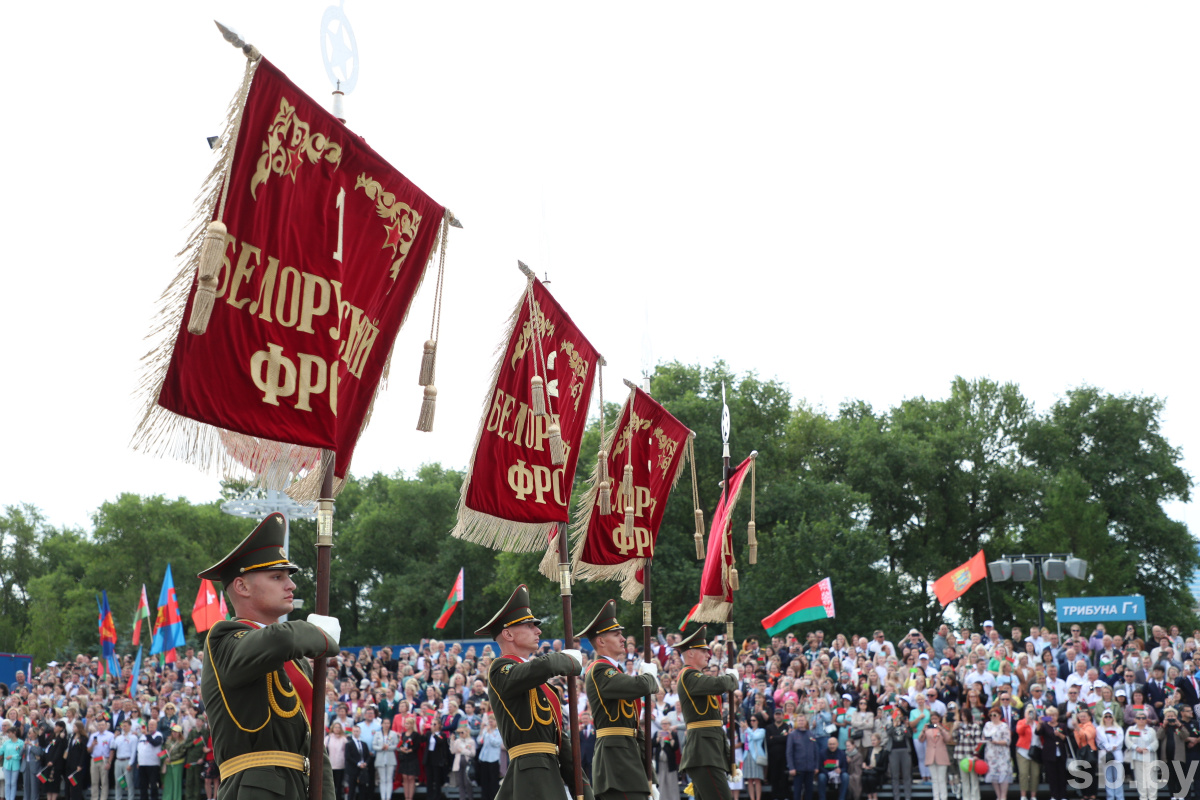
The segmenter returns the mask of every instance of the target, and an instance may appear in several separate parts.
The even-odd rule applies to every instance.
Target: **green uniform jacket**
[[[558,745],[559,754],[535,753],[516,757],[511,762],[497,794],[498,800],[535,800],[541,798],[563,799],[565,785],[573,793],[573,766],[570,739],[563,732],[553,714],[551,702],[543,693],[555,690],[542,684],[555,675],[577,675],[578,666],[574,659],[564,653],[550,653],[525,661],[504,654],[491,662],[488,675],[489,699],[506,749],[510,751],[520,745],[535,743]],[[593,794],[585,775],[583,781],[585,797],[592,800]]]
[[[678,684],[679,704],[686,724],[709,720],[721,721],[721,695],[736,689],[737,681],[732,676],[723,674],[718,677],[709,676],[691,667],[685,667],[679,674]],[[727,730],[723,727],[688,728],[686,732],[679,771],[684,771],[697,766],[707,766],[728,771],[730,767]]]
[[[650,790],[645,768],[645,741],[640,718],[634,700],[652,695],[657,689],[657,683],[651,675],[634,676],[626,675],[605,658],[598,657],[588,670],[584,679],[585,690],[597,732],[595,752],[593,759],[593,787],[597,794],[613,791],[643,795],[648,795]],[[598,732],[613,728],[623,728],[636,731],[636,736],[618,735],[601,736]]]
[[[308,756],[310,733],[306,710],[300,708],[299,698],[284,669],[285,662],[294,659],[304,675],[311,679],[311,671],[305,657],[319,657],[336,652],[320,627],[301,621],[271,624],[260,629],[247,621],[220,621],[209,630],[206,644],[207,658],[200,686],[212,733],[215,761],[218,766],[234,757],[260,751],[282,751]],[[283,767],[268,766],[248,768],[220,782],[218,800],[302,800],[307,794],[308,777],[300,771]],[[324,762],[323,800],[337,800],[327,755]]]

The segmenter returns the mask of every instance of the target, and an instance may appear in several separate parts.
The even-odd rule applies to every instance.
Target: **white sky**
[[[1106,3],[410,3],[346,0],[363,65],[357,89],[345,101],[349,124],[404,173],[465,222],[451,239],[438,370],[438,420],[433,435],[414,431],[421,394],[415,378],[433,299],[428,280],[396,345],[392,381],[356,454],[354,472],[410,470],[430,460],[461,469],[468,459],[501,326],[522,287],[517,258],[550,275],[551,289],[609,361],[609,389],[640,373],[647,327],[654,358],[709,365],[716,359],[787,382],[795,396],[830,409],[857,397],[883,408],[916,395],[942,397],[954,375],[1016,381],[1041,410],[1079,383],[1166,398],[1165,432],[1197,473],[1200,435],[1191,342],[1200,197],[1199,5]],[[128,448],[138,405],[132,394],[155,300],[174,273],[194,197],[211,162],[204,137],[215,134],[245,62],[215,31],[213,17],[234,27],[315,98],[330,97],[319,44],[325,0],[215,0],[205,3],[24,3],[8,10],[9,102],[4,133],[9,259],[0,329],[10,343],[0,504],[33,502],[54,524],[88,526],[96,507],[124,491],[212,500],[218,481],[189,466],[136,454]],[[1200,530],[1195,504],[1170,509]]]

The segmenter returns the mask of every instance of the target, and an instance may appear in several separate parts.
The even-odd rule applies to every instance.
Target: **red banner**
[[[706,557],[701,580],[700,607],[692,618],[698,622],[725,622],[733,600],[733,587],[729,577],[734,563],[732,525],[732,517],[744,480],[751,472],[754,455],[744,460],[730,475],[727,492],[723,492],[713,518],[710,530]]]
[[[478,432],[475,449],[462,490],[457,524],[451,535],[501,550],[526,553],[545,549],[550,528],[568,519],[568,506],[578,458],[578,445],[584,433],[598,354],[538,279],[531,278],[531,291],[524,293],[510,321],[508,343],[495,371]],[[566,450],[565,464],[553,465],[549,442],[549,425],[557,421]],[[548,416],[534,414],[531,383],[535,374],[544,379]]]
[[[443,221],[444,210],[265,59],[259,61],[241,117],[222,219],[228,229],[210,322],[203,335],[189,334],[186,326],[197,288],[191,276],[182,319],[158,397],[159,406],[173,414],[227,431],[272,441],[259,444],[279,450],[275,441],[337,451],[337,476],[344,476],[395,339],[422,278]],[[174,419],[153,419],[153,412],[142,426],[161,426],[149,439],[197,440],[197,433]],[[190,452],[185,458],[210,464],[214,454]],[[202,446],[216,450],[220,441],[210,436]],[[298,456],[312,464],[312,452]]]
[[[607,473],[611,481],[611,514],[601,514],[599,466],[579,507],[587,510],[571,531],[573,571],[582,580],[621,580],[622,597],[634,601],[642,592],[642,569],[645,559],[653,557],[656,540],[670,494],[685,467],[689,441],[694,434],[641,389],[634,389],[627,400],[616,425],[602,445],[607,455]],[[552,578],[557,576],[557,550],[552,546],[542,564],[542,572]],[[626,464],[633,466],[631,495],[626,494],[623,477]],[[633,509],[633,530],[625,530],[627,509]]]

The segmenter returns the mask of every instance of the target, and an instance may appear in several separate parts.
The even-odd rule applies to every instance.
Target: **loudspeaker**
[[[1026,582],[1032,580],[1035,574],[1033,564],[1029,560],[1021,559],[1012,562],[1012,579],[1015,581]]]
[[[1044,577],[1048,580],[1062,580],[1066,575],[1066,565],[1065,560],[1054,558],[1044,560],[1042,567]]]
[[[1075,557],[1071,557],[1066,560],[1065,570],[1067,577],[1082,580],[1086,580],[1087,574],[1087,561]]]
[[[1012,563],[1007,560],[1000,560],[988,563],[988,568],[990,579],[994,582],[1003,582],[1009,580],[1012,576]]]

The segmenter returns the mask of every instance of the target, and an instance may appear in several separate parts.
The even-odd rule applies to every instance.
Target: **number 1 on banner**
[[[335,260],[342,261],[343,237],[344,211],[344,206],[345,190],[342,186],[336,199],[336,207],[338,210],[338,231],[337,248],[332,256]]]

